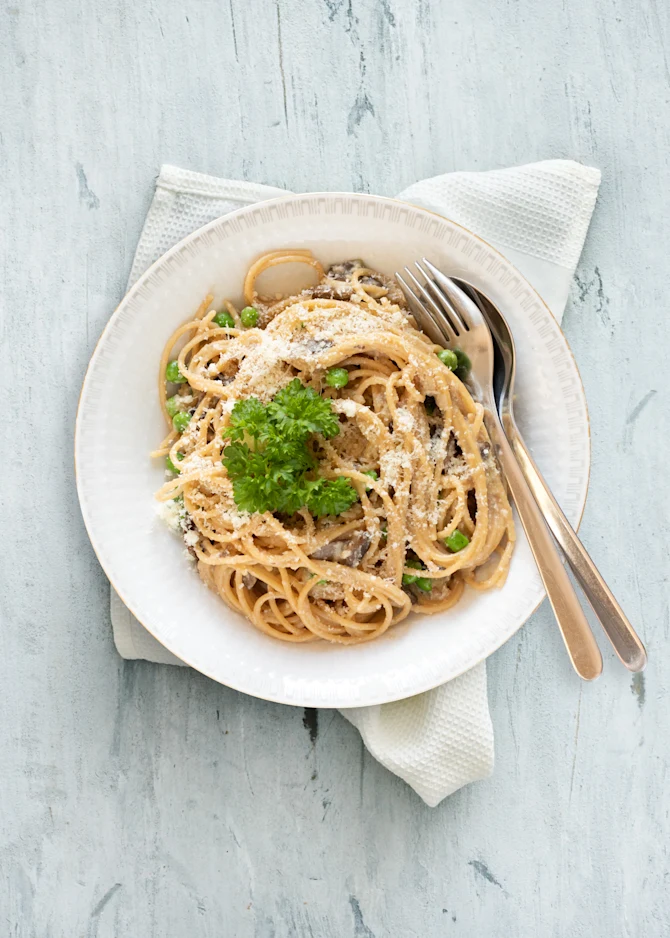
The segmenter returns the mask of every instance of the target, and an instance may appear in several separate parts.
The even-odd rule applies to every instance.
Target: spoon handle
[[[647,662],[646,649],[559,506],[533,460],[518,430],[512,421],[507,420],[504,427],[511,442],[519,464],[549,526],[620,660],[630,671],[637,672],[643,670]]]
[[[569,656],[576,671],[584,680],[593,680],[602,672],[602,658],[597,644],[547,525],[506,436],[497,414],[489,411],[486,420],[487,428],[506,479],[558,624]]]

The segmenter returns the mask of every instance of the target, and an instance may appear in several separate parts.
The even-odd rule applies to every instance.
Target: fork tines
[[[409,267],[405,267],[403,273],[396,272],[395,276],[418,319],[421,327],[433,340],[452,346],[463,333],[468,331],[468,327],[451,302],[450,297],[458,294],[455,285],[427,259],[423,258],[421,263],[415,262],[414,266],[421,280],[415,274]],[[434,334],[437,330],[438,338]]]

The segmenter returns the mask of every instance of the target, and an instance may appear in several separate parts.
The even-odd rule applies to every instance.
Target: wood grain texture
[[[0,665],[0,933],[15,938],[220,938],[356,938],[666,936],[670,927],[668,779],[669,656],[667,371],[670,117],[669,7],[658,0],[565,0],[561,3],[403,0],[92,0],[10,0],[0,7],[0,64],[3,92],[0,158],[3,448]],[[454,169],[487,169],[549,157],[574,157],[603,168],[601,195],[564,323],[585,382],[593,429],[593,481],[583,527],[584,540],[648,644],[651,663],[645,675],[631,679],[605,647],[606,672],[593,687],[578,684],[546,608],[490,661],[491,706],[498,744],[495,776],[458,793],[433,811],[365,754],[358,733],[334,712],[307,713],[246,698],[189,671],[119,660],[112,645],[107,584],[90,547],[78,512],[72,466],[73,420],[85,366],[104,323],[119,300],[160,162],[302,190],[350,189],[392,194],[416,179]]]

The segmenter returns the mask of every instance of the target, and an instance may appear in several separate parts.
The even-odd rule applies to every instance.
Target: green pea
[[[166,367],[166,381],[177,384],[183,383],[185,379],[182,375],[179,369],[179,365],[177,360],[171,360]]]
[[[173,417],[172,423],[175,430],[180,433],[183,433],[191,419],[191,415],[186,412],[177,412]]]
[[[432,588],[432,579],[416,575],[402,574],[402,585],[414,585],[421,590],[425,592],[430,592]],[[405,566],[417,570],[424,570],[425,568],[423,563],[417,559],[410,558],[405,560]]]
[[[219,311],[213,318],[212,322],[222,328],[235,328],[235,321],[229,312],[225,311]]]
[[[469,538],[458,529],[453,531],[445,541],[446,546],[453,552],[457,552],[466,547],[469,543]]]
[[[248,328],[255,327],[258,321],[258,311],[255,307],[248,306],[243,309],[240,314],[240,318],[243,325]]]
[[[180,469],[175,466],[169,455],[166,458],[166,469],[176,475],[180,473]],[[177,453],[176,457],[178,461],[182,461],[184,458],[184,454],[180,453]]]
[[[177,413],[179,409],[178,396],[174,395],[166,400],[166,408],[168,413],[170,417],[174,417]]]
[[[471,359],[460,348],[455,348],[454,352],[458,360],[458,364],[454,371],[456,375],[461,381],[465,381],[469,375],[472,367]]]
[[[349,383],[349,374],[346,368],[330,368],[326,374],[325,383],[329,386],[335,388],[343,388]]]
[[[459,360],[455,351],[450,349],[442,349],[437,355],[441,362],[448,368],[453,371],[459,366]]]
[[[373,469],[363,472],[363,474],[370,477],[371,479],[376,480],[379,478],[377,471]],[[366,485],[366,490],[368,491],[372,488],[370,485]]]
[[[417,559],[405,559],[405,566],[414,569],[420,570],[424,569],[423,564]],[[409,585],[416,584],[419,578],[417,575],[403,574],[402,579],[402,585]]]

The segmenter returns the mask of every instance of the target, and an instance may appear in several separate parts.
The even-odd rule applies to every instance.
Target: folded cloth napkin
[[[571,161],[555,160],[482,173],[456,172],[416,182],[397,197],[439,213],[472,230],[498,249],[529,279],[560,322],[594,207],[600,180],[600,171]],[[467,783],[490,776],[493,766],[493,731],[488,707],[485,662],[443,686],[408,699],[389,704],[343,710],[343,715],[358,728],[369,751],[377,760],[408,783],[431,807]],[[243,206],[287,194],[286,190],[238,181],[225,180],[165,165],[158,176],[155,193],[138,245],[129,280],[129,288],[151,264],[177,242],[206,223]],[[122,657],[184,666],[143,628],[112,589],[111,610],[115,644]]]

